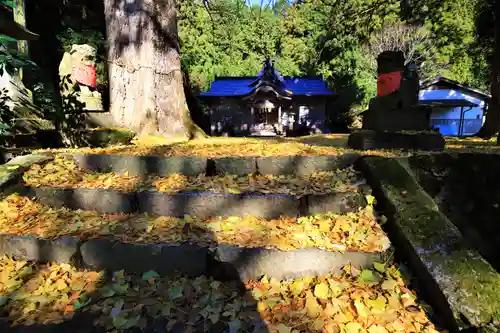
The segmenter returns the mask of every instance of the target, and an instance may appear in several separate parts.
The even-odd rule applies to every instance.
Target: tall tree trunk
[[[192,122],[183,88],[183,78],[181,70],[178,37],[175,0],[104,0],[108,46],[108,63],[110,94],[110,112],[116,123],[120,126],[129,128],[143,135],[161,135],[169,137],[192,139],[205,136],[204,132]]]
[[[482,138],[491,138],[500,128],[500,30],[500,1],[494,1],[493,5],[494,39],[494,51],[490,61],[491,71],[491,82],[490,87],[491,99],[488,104],[488,109],[486,113],[486,117],[485,122],[477,135]]]

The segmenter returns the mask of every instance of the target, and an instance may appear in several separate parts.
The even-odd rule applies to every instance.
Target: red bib
[[[74,66],[73,69],[73,75],[78,83],[95,88],[96,86],[96,67],[91,65],[89,65],[79,64],[78,66]]]
[[[399,89],[401,81],[402,76],[402,72],[398,71],[399,72],[394,72],[382,74],[380,74],[377,83],[378,96],[384,96],[392,93]]]

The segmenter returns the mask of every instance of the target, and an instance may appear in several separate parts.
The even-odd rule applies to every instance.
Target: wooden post
[[[282,121],[281,117],[282,118],[281,110],[281,106],[282,105],[278,106],[278,127],[280,132],[283,132],[283,126]]]
[[[463,106],[461,106],[460,111],[460,118],[459,123],[458,136],[461,137],[462,137],[463,133],[463,121],[464,115]]]
[[[26,29],[25,1],[26,0],[15,0],[15,8],[13,8],[13,11],[14,21]],[[17,43],[18,52],[28,55],[28,42],[25,40],[18,40]],[[23,72],[22,68],[20,68],[18,73],[21,80],[23,79]]]
[[[14,9],[13,8],[14,21],[25,28],[26,28],[25,2],[25,0],[15,0],[16,5]],[[24,40],[19,40],[18,43],[18,51],[25,54],[28,54],[28,42]]]

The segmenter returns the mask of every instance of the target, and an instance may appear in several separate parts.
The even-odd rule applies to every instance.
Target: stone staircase
[[[380,227],[372,207],[373,197],[362,176],[352,168],[353,156],[226,158],[96,155],[62,155],[36,158],[16,171],[18,176],[11,176],[9,183],[0,187],[3,192],[2,209],[22,212],[22,217],[13,213],[4,217],[12,222],[10,226],[0,225],[0,254],[37,262],[53,261],[78,267],[113,272],[124,270],[128,274],[147,275],[153,272],[163,278],[176,277],[179,273],[196,280],[206,276],[223,281],[239,281],[247,284],[265,280],[268,285],[284,279],[316,279],[321,286],[315,293],[321,295],[322,277],[331,274],[342,274],[347,270],[360,278],[371,279],[371,268],[383,266],[391,259],[390,241]],[[338,322],[340,328],[358,332],[361,326]],[[343,286],[341,290],[366,290],[353,283]],[[393,326],[385,331],[376,325],[374,332],[398,331]],[[308,331],[325,331],[320,324]],[[276,326],[271,331],[282,332],[284,326]],[[370,288],[380,288],[377,278]],[[164,187],[169,181],[176,190]],[[331,183],[317,181],[324,178]],[[264,187],[257,182],[267,182]],[[252,295],[258,298],[258,290]]]
[[[284,187],[273,190],[272,186],[264,193],[258,190],[235,193],[234,189],[212,191],[208,188],[198,190],[160,191],[149,183],[136,190],[119,190],[110,186],[81,182],[76,186],[66,185],[68,181],[49,176],[57,168],[49,162],[43,166],[38,165],[27,173],[23,184],[16,191],[44,206],[96,212],[102,214],[126,214],[132,219],[148,214],[181,218],[190,217],[201,219],[250,217],[270,220],[285,217],[295,221],[320,214],[337,214],[330,222],[347,214],[354,214],[367,208],[366,198],[370,191],[362,177],[354,171],[348,182],[329,189],[327,193],[318,193],[312,190],[298,195]],[[115,239],[83,239],[78,235],[64,236],[56,240],[47,240],[31,238],[3,238],[4,248],[11,248],[9,244],[22,243],[29,259],[52,259],[35,257],[41,253],[35,249],[41,244],[50,257],[57,257],[71,263],[74,257],[80,257],[85,266],[98,269],[123,270],[139,273],[153,269],[164,275],[180,272],[193,276],[215,272],[243,280],[255,279],[265,275],[276,279],[303,277],[313,273],[317,275],[340,271],[342,267],[350,263],[363,268],[371,267],[374,262],[384,261],[389,244],[388,238],[379,229],[380,245],[375,251],[366,252],[340,243],[337,251],[326,250],[320,247],[295,245],[293,250],[283,251],[272,245],[255,247],[251,245],[217,243],[217,235],[210,235],[214,244],[208,246],[182,240],[176,244],[162,243],[145,244],[125,243]],[[116,177],[137,177],[143,181],[149,177],[162,177],[166,179],[174,173],[194,177],[205,174],[205,179],[215,179],[229,175],[234,178],[260,172],[277,176],[275,182],[293,179],[302,179],[303,185],[307,185],[307,176],[349,168],[352,161],[341,157],[225,158],[210,160],[199,157],[178,158],[174,157],[85,155],[57,157],[75,162],[73,168],[84,170],[98,178],[112,174]],[[345,230],[346,237],[357,230]],[[207,234],[217,231],[205,230]],[[10,254],[8,250],[3,249],[3,253]],[[45,167],[48,175],[42,174]]]

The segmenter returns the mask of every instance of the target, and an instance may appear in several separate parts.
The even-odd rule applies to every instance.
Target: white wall
[[[459,99],[466,100],[480,105],[468,111],[469,107],[464,107],[464,120],[480,120],[481,126],[484,121],[483,110],[485,104],[484,100],[482,100],[467,94],[463,91],[448,89],[437,89],[435,90],[425,89],[419,91],[419,99],[423,100],[440,99],[438,100],[455,99],[453,100]],[[437,125],[434,126],[439,128],[442,134],[447,135],[458,135],[458,130],[461,108],[458,107],[454,108],[438,108],[431,113],[431,122],[434,120],[443,119],[448,120],[447,124]],[[475,127],[469,130],[464,130],[464,135],[472,135],[476,133]]]

